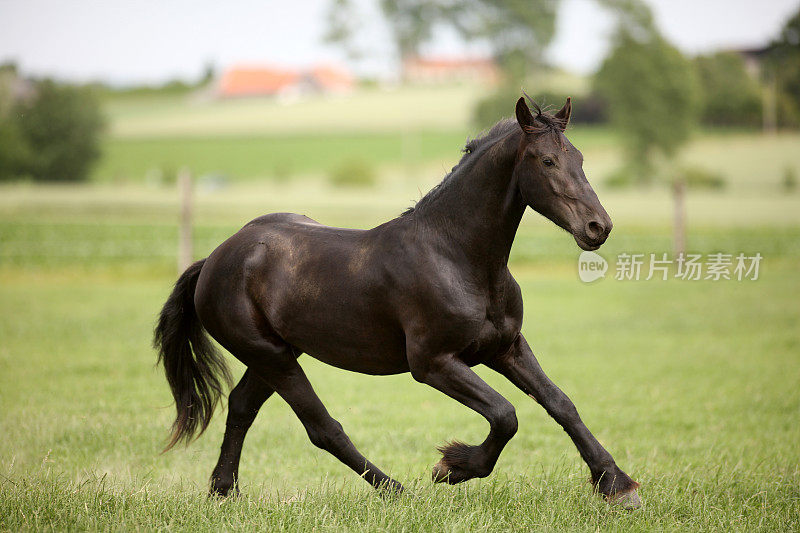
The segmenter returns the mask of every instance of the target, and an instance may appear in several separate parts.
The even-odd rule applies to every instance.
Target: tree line
[[[574,123],[611,123],[621,132],[625,143],[630,173],[643,179],[653,176],[657,158],[671,159],[697,124],[732,127],[756,127],[762,124],[783,128],[800,127],[800,9],[786,23],[778,36],[761,52],[759,77],[748,72],[742,55],[730,51],[688,59],[658,31],[648,6],[640,0],[595,0],[614,14],[617,22],[612,48],[594,77],[589,93],[573,95]],[[509,114],[508,102],[514,102],[531,73],[544,70],[543,52],[554,36],[559,0],[381,0],[380,4],[401,58],[414,56],[434,36],[435,28],[450,27],[467,41],[487,42],[503,74],[499,88],[476,105],[473,121],[482,128]],[[26,177],[46,181],[75,181],[86,179],[93,163],[97,160],[104,124],[97,87],[77,87],[46,80],[22,80],[13,64],[0,66],[0,180]],[[352,0],[330,0],[327,41],[341,46],[354,60],[364,53],[358,42],[359,15]],[[529,87],[531,94],[550,105],[562,102],[566,94],[543,93]],[[187,87],[170,84],[159,90],[187,91]],[[214,70],[208,67],[202,83],[210,82]]]

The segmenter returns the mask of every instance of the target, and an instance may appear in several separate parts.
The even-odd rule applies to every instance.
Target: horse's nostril
[[[591,221],[586,224],[586,234],[590,239],[595,240],[601,237],[604,233],[605,229],[603,225],[596,221]]]

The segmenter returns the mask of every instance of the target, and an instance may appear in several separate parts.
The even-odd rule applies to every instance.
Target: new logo
[[[608,263],[603,257],[596,253],[591,251],[583,251],[580,255],[578,261],[578,275],[582,282],[589,283],[595,281],[603,277],[608,269]]]

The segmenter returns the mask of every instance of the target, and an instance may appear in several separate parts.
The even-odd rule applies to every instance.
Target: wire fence
[[[128,262],[155,264],[174,264],[178,251],[178,226],[127,224],[15,223],[0,223],[0,264],[13,265],[55,265]],[[193,228],[193,244],[196,256],[205,256],[221,242],[238,229],[235,225],[213,226],[203,226]]]
[[[126,264],[147,265],[170,268],[177,264],[179,233],[178,224],[149,224],[33,222],[10,222],[0,220],[0,266],[43,266],[54,267],[74,265],[97,266]],[[800,258],[800,228],[751,228],[745,229],[709,228],[689,230],[687,250],[702,253],[761,253],[767,260],[775,258]],[[580,251],[569,236],[552,228],[523,226],[518,233],[511,257],[511,262],[575,262]],[[598,253],[609,258],[621,253],[671,253],[672,241],[669,229],[656,233],[651,230],[628,230],[622,229]],[[192,228],[194,258],[206,257],[212,250],[240,228],[240,224],[200,224]]]

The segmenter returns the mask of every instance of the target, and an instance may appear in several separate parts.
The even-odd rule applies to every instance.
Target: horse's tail
[[[198,429],[200,434],[207,428],[225,383],[230,384],[231,377],[225,361],[213,346],[197,316],[194,304],[194,295],[198,278],[205,259],[192,264],[179,278],[173,290],[162,309],[154,333],[154,346],[158,351],[158,361],[163,363],[166,375],[176,406],[176,418],[172,426],[170,439],[164,450],[168,450],[181,441],[188,442]]]

